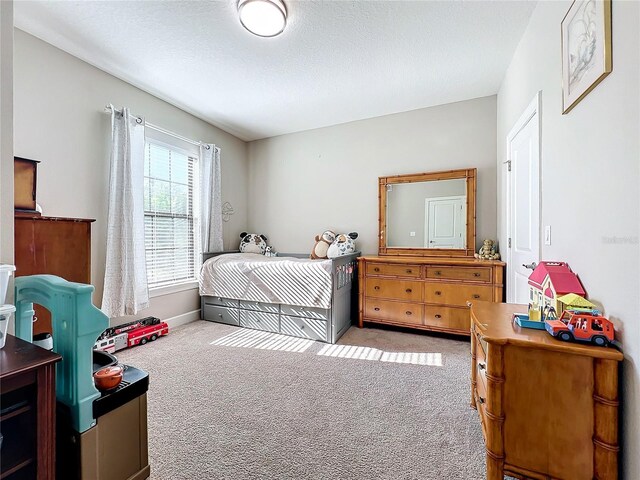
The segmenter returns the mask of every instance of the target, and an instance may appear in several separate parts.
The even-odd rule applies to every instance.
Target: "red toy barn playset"
[[[543,261],[534,270],[529,278],[531,307],[530,310],[530,317],[533,317],[531,310],[539,312],[541,321],[550,318],[558,318],[558,313],[562,311],[562,306],[558,299],[561,296],[572,293],[584,297],[586,293],[580,281],[575,273],[571,271],[567,263]]]
[[[586,292],[577,276],[569,267],[568,263],[544,261],[537,265],[529,278],[530,295],[527,315],[521,314],[514,315],[515,322],[521,327],[539,329],[546,329],[549,334],[563,341],[575,341],[593,343],[599,346],[607,346],[615,342],[615,332],[613,323],[601,315],[594,305],[586,299]]]

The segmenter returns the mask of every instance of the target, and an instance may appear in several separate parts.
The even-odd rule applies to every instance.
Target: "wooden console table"
[[[478,410],[486,446],[487,480],[502,480],[505,474],[518,478],[534,479],[609,480],[618,478],[618,366],[624,355],[614,348],[563,342],[552,337],[545,331],[521,328],[512,323],[512,314],[527,312],[527,306],[476,301],[471,306],[472,395],[470,404]]]
[[[63,357],[8,334],[4,348],[0,349],[0,428],[4,439],[0,457],[0,479],[27,478],[36,478],[46,480],[55,479],[55,417],[56,405],[55,382],[55,365]]]

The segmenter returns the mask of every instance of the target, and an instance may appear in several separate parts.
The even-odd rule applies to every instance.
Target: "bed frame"
[[[361,252],[351,254],[332,259],[332,293],[331,308],[328,309],[240,300],[221,297],[201,296],[201,317],[205,320],[261,330],[335,344],[357,318],[358,293],[357,282],[357,258]],[[203,253],[203,262],[212,257],[230,253],[239,253],[235,252]],[[277,256],[284,257],[309,258],[308,254],[279,254]],[[342,272],[350,262],[354,262],[352,274],[346,274]]]

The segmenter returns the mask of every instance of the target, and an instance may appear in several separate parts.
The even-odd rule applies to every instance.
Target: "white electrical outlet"
[[[410,236],[413,237],[417,236],[416,235],[416,232],[410,232]]]
[[[549,226],[545,226],[545,245],[551,245],[551,227]]]

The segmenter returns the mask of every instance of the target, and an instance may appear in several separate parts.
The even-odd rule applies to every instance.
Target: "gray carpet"
[[[469,407],[469,380],[470,358],[468,342],[385,330],[350,328],[337,347],[315,342],[298,342],[293,339],[209,322],[199,321],[172,330],[169,335],[150,344],[119,352],[119,360],[150,372],[149,409],[149,449],[153,480],[204,479],[466,479],[484,479],[483,442],[477,413]]]

